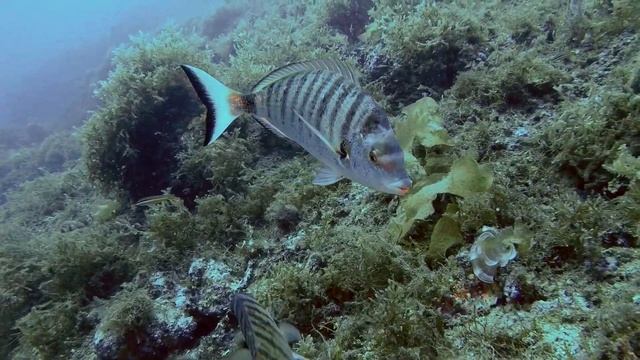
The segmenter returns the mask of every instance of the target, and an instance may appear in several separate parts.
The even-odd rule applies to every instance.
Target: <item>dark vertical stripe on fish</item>
[[[277,95],[276,101],[274,104],[274,112],[273,114],[274,118],[281,119],[280,115],[281,113],[281,109],[284,97],[284,94],[286,90],[286,80],[284,80],[280,82],[280,86]]]
[[[249,320],[253,336],[251,343],[247,342],[248,347],[255,349],[258,353],[273,352],[268,347],[272,341],[271,339],[275,336],[275,332],[280,330],[275,328],[275,325],[268,313],[255,302],[245,302],[245,307],[248,320]]]
[[[275,341],[276,338],[260,332],[257,332],[256,335],[260,340],[260,345],[258,352],[265,356],[269,355],[270,356],[276,355],[272,352],[276,352],[281,356],[276,356],[273,360],[284,359],[290,360],[290,356],[283,347],[284,344],[280,344]]]
[[[272,114],[272,110],[271,107],[273,103],[274,99],[273,100],[274,94],[277,94],[276,87],[277,89],[278,84],[274,84],[268,87],[266,96],[265,101],[266,114],[268,119],[271,119]]]
[[[305,91],[303,95],[303,102],[299,109],[303,114],[306,112],[306,107],[311,97],[311,92],[312,94],[313,90],[317,84],[318,80],[322,73],[321,71],[315,71],[317,72],[313,72],[313,76],[311,77],[310,84]]]
[[[365,121],[369,116],[371,112],[371,108],[368,106],[368,102],[366,100],[366,95],[365,98],[358,107],[354,115],[354,119],[351,124],[349,130],[351,132],[355,132],[360,130]]]
[[[318,121],[317,127],[320,131],[322,128],[324,116],[331,107],[332,109],[332,102],[340,86],[342,85],[343,81],[336,81],[332,83],[331,88],[327,92],[323,100],[322,105],[318,113],[317,118],[318,118],[317,123]]]
[[[328,105],[324,112],[324,114],[321,119],[320,128],[324,129],[325,133],[330,133],[330,130],[339,109],[337,105],[339,100],[343,95],[343,94],[348,93],[348,86],[344,82],[340,82],[338,87],[328,101]],[[336,143],[335,139],[329,137],[329,141],[334,144]]]
[[[296,76],[296,80],[292,88],[293,94],[293,98],[291,102],[291,108],[295,108],[300,96],[300,94],[306,80],[306,78],[305,74],[301,74]]]
[[[297,96],[299,87],[302,82],[302,77],[298,75],[293,75],[295,76],[291,76],[292,80],[288,93],[284,100],[286,104],[285,118],[282,120],[286,123],[290,123],[293,119],[294,115],[294,110],[295,103]]]
[[[304,81],[302,86],[300,90],[297,95],[296,101],[294,105],[295,109],[299,111],[301,110],[305,99],[305,95],[310,87],[312,86],[313,82],[313,73],[309,72],[304,75]]]
[[[294,77],[289,77],[285,82],[283,86],[283,93],[280,100],[280,119],[283,123],[285,121],[285,117],[287,109],[289,105],[287,102],[287,97],[288,97],[291,86],[294,80]]]
[[[254,311],[251,312],[252,319],[256,322],[269,324],[271,319],[269,315],[268,314]]]
[[[270,315],[256,302],[248,302],[244,304],[246,308],[249,313],[254,316],[260,316],[268,318],[270,318]]]
[[[246,344],[249,349],[250,353],[254,356],[256,355],[257,351],[255,340],[255,335],[248,310],[244,305],[251,300],[253,300],[245,296],[239,296],[234,298],[233,307],[234,314],[237,319],[245,339]]]
[[[316,82],[316,85],[310,95],[310,101],[305,108],[305,113],[302,115],[308,120],[310,116],[318,101],[318,96],[324,87],[326,83],[330,77],[331,73],[327,72],[322,72],[320,76]]]
[[[319,127],[320,119],[318,115],[321,108],[326,107],[326,103],[333,88],[334,84],[340,83],[343,77],[337,74],[331,74],[328,82],[324,86],[322,91],[318,97],[318,101],[315,107],[312,111],[309,119],[316,128],[316,129],[320,130]]]
[[[352,87],[345,83],[343,88],[344,90],[339,96],[335,104],[335,106],[331,113],[329,118],[330,123],[328,124],[329,136],[330,139],[334,139],[334,133],[335,123],[338,122],[337,116],[345,101],[349,94],[351,93]]]
[[[320,93],[324,87],[328,78],[330,77],[330,73],[325,71],[321,71],[319,76],[316,80],[314,84],[313,88],[309,95],[309,99],[305,106],[301,111],[301,115],[306,121],[310,122],[310,115],[313,109],[318,101],[318,97]],[[310,129],[301,121],[296,121],[297,126],[296,131],[301,135],[309,133]]]
[[[350,125],[352,121],[356,111],[365,97],[364,93],[359,91],[355,99],[352,103],[345,115],[344,121],[341,128],[340,134],[342,138],[346,138],[349,133]]]
[[[278,115],[278,111],[280,108],[280,104],[281,94],[284,83],[283,82],[279,82],[274,85],[274,89],[270,100],[270,119],[275,119]]]

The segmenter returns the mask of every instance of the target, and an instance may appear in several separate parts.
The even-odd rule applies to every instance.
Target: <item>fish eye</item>
[[[371,162],[376,163],[378,162],[378,152],[375,150],[371,150],[369,153],[369,158]]]

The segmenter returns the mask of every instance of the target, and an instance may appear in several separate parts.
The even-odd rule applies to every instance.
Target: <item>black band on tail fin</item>
[[[181,67],[189,79],[198,96],[206,108],[205,129],[204,145],[206,146],[211,138],[215,127],[215,103],[210,99],[213,99],[213,94],[209,94],[206,89],[192,69],[185,65],[181,65]]]

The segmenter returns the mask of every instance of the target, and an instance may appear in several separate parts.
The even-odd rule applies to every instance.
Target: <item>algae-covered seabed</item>
[[[2,150],[0,181],[4,192],[0,233],[0,354],[13,359],[223,359],[232,351],[235,321],[229,313],[229,298],[239,290],[250,293],[279,319],[288,320],[300,329],[304,337],[293,349],[310,359],[639,358],[640,346],[640,2],[633,0],[585,1],[422,1],[360,0],[231,2],[204,20],[135,37],[114,52],[111,75],[96,87],[100,105],[82,127],[73,133],[56,133],[35,147]],[[202,148],[203,110],[177,65],[186,63],[205,68],[229,86],[245,90],[268,71],[292,61],[335,56],[357,65],[365,76],[365,88],[388,110],[405,150],[415,187],[403,198],[382,194],[345,181],[329,187],[311,186],[315,161],[299,148],[273,136],[248,119],[242,119],[215,144]],[[500,269],[492,285],[475,277],[467,254],[484,225],[506,232],[515,227],[520,235],[516,258]],[[178,197],[142,207],[132,205],[139,198],[168,191]]]

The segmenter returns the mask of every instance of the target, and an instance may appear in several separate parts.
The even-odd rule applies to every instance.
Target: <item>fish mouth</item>
[[[406,179],[402,179],[394,182],[388,185],[389,190],[394,194],[399,195],[404,195],[408,193],[411,189],[412,185],[412,183],[411,179],[407,178]]]

